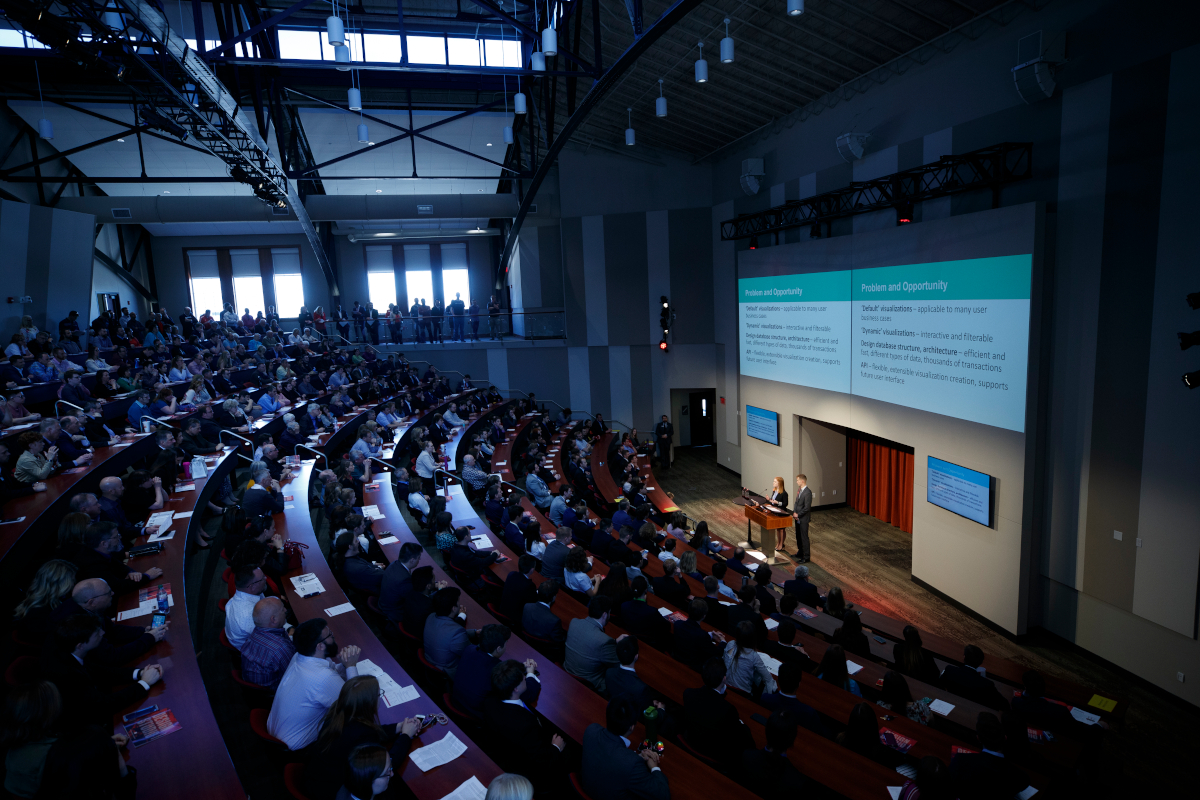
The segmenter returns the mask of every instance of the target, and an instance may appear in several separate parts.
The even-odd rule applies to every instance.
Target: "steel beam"
[[[257,34],[275,26],[279,23],[318,1],[316,0],[300,0],[290,7],[254,26],[244,33],[238,35],[207,52],[208,54],[215,55],[221,54],[233,49],[239,44],[251,40]]]
[[[549,173],[563,147],[600,101],[616,86],[620,79],[637,61],[640,56],[681,20],[702,3],[702,0],[677,0],[638,38],[600,75],[582,100],[578,109],[565,122],[560,132],[554,138],[537,168],[506,237],[499,264],[505,271],[523,223],[542,183]],[[593,0],[594,18],[598,22],[599,0]],[[601,63],[599,46],[596,55],[597,66]],[[599,31],[595,34],[599,45]]]

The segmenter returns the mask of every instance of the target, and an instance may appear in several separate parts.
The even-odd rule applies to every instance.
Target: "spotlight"
[[[752,235],[750,238],[749,250],[753,250],[757,249],[758,243],[758,238],[756,235]]]
[[[669,306],[669,302],[667,296],[663,295],[665,296],[660,296],[660,301],[663,309],[667,309]]]
[[[668,350],[668,344],[665,338],[663,338],[658,345],[660,350],[664,352]],[[1192,373],[1198,378],[1196,379],[1200,380],[1200,373]],[[1185,382],[1187,378],[1185,375]]]
[[[1177,335],[1180,341],[1180,350],[1186,350],[1193,346],[1200,345],[1200,331],[1195,331],[1190,333],[1180,332]]]
[[[1200,309],[1200,292],[1188,294],[1186,300],[1189,306],[1194,310]]]
[[[904,202],[896,205],[897,225],[902,225],[912,222],[913,218],[913,204],[910,202]]]
[[[1189,373],[1185,373],[1182,377],[1183,382],[1189,389],[1193,389],[1200,385],[1200,371],[1194,371]]]
[[[821,231],[819,222],[814,222],[810,227],[810,238],[815,239],[821,238]]]

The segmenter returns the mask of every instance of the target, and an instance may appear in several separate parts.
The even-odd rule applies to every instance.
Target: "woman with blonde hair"
[[[783,477],[774,477],[772,489],[767,495],[768,504],[778,510],[788,510],[788,494]],[[786,539],[787,527],[776,529],[775,533],[776,539],[775,550],[783,553]]]
[[[51,614],[72,593],[77,569],[76,565],[66,560],[53,559],[43,563],[35,575],[23,600],[16,608],[14,614],[17,633],[24,642],[36,644],[45,639]],[[68,516],[87,516],[86,513]]]
[[[524,776],[512,773],[503,773],[492,780],[488,787],[485,800],[531,800],[534,796],[534,788],[532,783]]]
[[[345,769],[351,753],[362,745],[375,745],[390,749],[392,756],[397,760],[405,759],[418,728],[418,721],[411,717],[393,725],[384,726],[379,722],[378,713],[380,686],[377,679],[370,675],[360,675],[349,679],[343,685],[337,699],[326,712],[319,734],[312,751],[316,756],[306,768],[305,777],[312,800],[324,800],[336,797],[345,777]],[[371,795],[355,795],[362,800],[367,800]]]
[[[679,557],[679,564],[680,570],[684,575],[689,576],[698,580],[703,580],[703,575],[698,571],[697,560],[697,555],[695,550],[687,550]]]

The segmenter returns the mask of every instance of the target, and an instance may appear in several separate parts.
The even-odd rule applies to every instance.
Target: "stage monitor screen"
[[[742,375],[855,395],[1020,432],[1024,431],[1028,353],[1032,256],[1028,254],[747,278],[738,280]]]
[[[927,501],[940,507],[990,528],[994,520],[994,480],[989,475],[929,456],[927,482]]]
[[[750,437],[758,439],[774,445],[779,445],[779,415],[775,412],[747,405],[747,414],[746,419],[747,433]]]

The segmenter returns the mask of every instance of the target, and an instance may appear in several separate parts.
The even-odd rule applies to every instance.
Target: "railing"
[[[220,443],[224,444],[225,440],[224,436],[229,436],[243,443],[251,448],[251,453],[253,456],[253,444],[251,440],[231,431],[221,429],[218,433],[218,439]],[[234,452],[240,457],[252,463],[254,458],[247,456],[240,452],[240,446],[234,445]]]
[[[486,340],[512,338],[528,340],[565,338],[565,311],[510,311],[506,310],[493,317],[482,311],[477,317],[465,314],[462,318],[462,336],[458,337],[458,332],[452,323],[457,318],[448,315],[417,320],[406,314],[397,325],[381,316],[376,332],[380,344],[397,345],[408,343],[445,343],[449,341]],[[369,329],[351,322],[351,335],[360,338],[361,342],[350,342],[338,334],[325,333],[325,337],[336,337],[352,345],[375,343]]]
[[[56,418],[62,416],[59,409],[59,405],[65,405],[82,413],[83,412],[82,408],[68,401],[57,399],[54,404],[55,414]]]
[[[390,484],[394,484],[394,480],[392,473],[396,468],[396,466],[373,456],[368,456],[367,461],[371,462],[372,461],[380,465],[385,468],[382,474],[387,475]]]
[[[439,468],[435,468],[434,477],[435,483],[439,473],[461,485],[465,485],[465,483],[460,476],[446,470]],[[443,480],[442,484],[443,494],[446,490],[448,484],[446,480]]]
[[[301,445],[296,445],[295,450],[304,450],[312,453],[316,456],[324,460],[326,470],[328,467],[328,458],[326,454],[306,444],[299,444]]]

